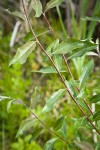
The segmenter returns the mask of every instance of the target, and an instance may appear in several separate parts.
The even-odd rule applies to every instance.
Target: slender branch
[[[57,38],[55,33],[51,25],[50,24],[50,23],[45,14],[44,12],[43,15],[49,27],[49,28],[54,36],[56,40],[56,38]],[[72,79],[74,80],[74,78],[71,71],[68,63],[64,54],[62,54],[63,59],[67,67],[69,73]],[[91,114],[93,115],[93,113],[90,107],[86,101],[87,100],[83,99],[84,102],[88,108]],[[80,92],[80,90],[76,85],[77,90]],[[58,10],[60,17],[61,18],[60,10],[59,12]],[[62,22],[62,18],[61,21]],[[62,23],[62,24],[63,24],[64,23]]]
[[[54,63],[52,59],[48,54],[42,45],[37,38],[32,27],[27,14],[24,3],[23,1],[25,0],[22,0],[22,2],[23,6],[27,21],[30,27],[32,33],[35,38],[37,43],[41,48],[41,49],[49,59],[51,62],[53,66],[56,70],[61,80],[69,94],[72,98],[73,100],[79,108],[85,117],[90,123],[92,127],[96,130],[99,135],[100,133],[100,132],[94,125],[88,117],[80,106],[75,98],[74,98],[66,84],[64,79],[59,71]]]
[[[48,127],[44,124],[44,122],[40,120],[38,116],[26,105],[24,103],[24,105],[29,111],[32,115],[34,115],[35,118],[40,122],[42,126],[46,129],[52,134],[54,135],[67,144],[69,143],[64,139],[64,138],[60,136]]]

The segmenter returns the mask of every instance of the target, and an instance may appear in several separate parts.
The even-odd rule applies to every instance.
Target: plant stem
[[[90,123],[92,127],[96,130],[99,135],[100,133],[100,132],[94,125],[85,113],[78,103],[76,99],[77,98],[74,98],[70,91],[70,90],[67,86],[64,79],[59,71],[54,63],[52,59],[48,54],[40,42],[36,36],[34,31],[29,20],[25,7],[24,2],[24,0],[22,0],[22,3],[24,10],[27,21],[30,27],[32,33],[35,38],[38,45],[39,45],[41,49],[49,59],[51,62],[53,66],[56,70],[61,80],[69,94],[72,98],[73,100],[81,111],[85,117]]]
[[[24,103],[24,105],[29,111],[32,115],[34,115],[35,118],[40,122],[42,126],[46,129],[52,134],[54,135],[67,144],[69,143],[64,139],[64,138],[60,136],[48,127],[44,124],[44,122],[40,120],[38,116],[26,105]]]
[[[47,18],[46,16],[45,13],[42,13],[49,27],[49,28],[54,36],[56,40],[57,39],[56,35],[52,27],[50,24],[49,20]],[[65,56],[63,53],[62,56],[65,63],[67,67],[68,71],[71,77],[74,80],[74,78],[71,71],[70,68]],[[93,113],[90,107],[84,98],[83,100],[86,105],[88,108],[91,114],[93,115]],[[76,85],[77,90],[80,92],[80,89]],[[61,16],[60,11],[59,11],[60,16]],[[62,23],[63,24],[63,22]],[[61,18],[61,17],[60,18]],[[61,20],[62,20],[62,19]]]

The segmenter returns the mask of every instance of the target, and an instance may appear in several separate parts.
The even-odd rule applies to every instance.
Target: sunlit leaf
[[[54,138],[46,142],[44,146],[44,150],[52,150],[53,148],[54,143],[55,143],[58,138]]]
[[[32,7],[35,11],[36,12],[35,17],[40,17],[42,13],[42,5],[40,1],[41,0],[33,0],[32,3],[33,1],[32,6]]]
[[[52,8],[53,8],[60,5],[62,2],[62,0],[50,0],[47,4],[45,9],[45,13],[46,12]]]
[[[36,42],[35,41],[31,41],[29,42],[18,48],[18,49],[16,53],[16,54],[12,60],[10,61],[9,66],[16,63],[21,63],[21,64],[25,63],[27,58],[30,54],[35,48],[36,46]]]
[[[67,86],[69,91],[70,91],[71,95],[74,95],[72,96],[76,97],[76,94],[74,89],[72,85],[69,81],[66,80],[65,82]]]
[[[0,96],[0,102],[7,99],[11,99],[11,97],[4,96]]]
[[[8,9],[5,10],[10,14],[20,18],[24,20],[25,20],[25,17],[23,13],[19,11],[16,11],[12,12]]]
[[[48,98],[44,107],[42,111],[43,112],[47,112],[51,111],[54,107],[55,103],[62,98],[66,91],[65,89],[59,89],[59,90],[55,92]]]
[[[81,57],[88,52],[95,49],[96,47],[97,49],[97,44],[94,43],[87,40],[82,42],[84,43],[84,46],[83,47],[75,49],[72,53],[68,54],[71,56],[67,59],[72,59],[77,57]]]
[[[95,95],[89,99],[90,104],[91,103],[95,103],[100,102],[100,94],[96,95]],[[99,88],[99,90],[100,90],[100,89]]]
[[[79,86],[81,87],[83,83],[87,80],[94,66],[94,62],[95,61],[91,60],[83,67],[82,75],[81,73],[80,79],[79,77],[80,82]]]
[[[84,42],[81,41],[76,39],[70,38],[65,42],[62,42],[56,47],[54,52],[51,54],[66,54],[78,48],[80,48],[84,46]]]
[[[21,135],[26,131],[30,129],[32,127],[33,127],[35,121],[37,121],[33,118],[28,118],[22,122],[16,136],[17,137]]]
[[[93,116],[93,120],[95,121],[100,120],[100,111],[97,111]]]
[[[57,73],[56,69],[50,66],[51,67],[46,67],[41,69],[37,71],[35,71],[33,70],[32,72],[44,73],[44,74]],[[61,72],[66,72],[66,70],[58,70]]]

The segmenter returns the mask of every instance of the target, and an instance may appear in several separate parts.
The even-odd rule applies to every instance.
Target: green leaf
[[[74,123],[74,131],[77,132],[79,128],[83,126],[84,124],[85,118],[84,117],[82,118],[77,119]]]
[[[24,20],[25,20],[25,17],[23,13],[19,11],[10,12],[9,9],[6,9],[6,11],[10,14],[18,17]]]
[[[35,17],[40,17],[42,13],[42,5],[40,1],[41,0],[33,0],[32,3],[33,1],[32,6],[33,10],[34,9],[36,13]]]
[[[32,72],[45,73],[46,74],[53,73],[57,73],[56,69],[50,66],[51,67],[46,67],[39,70],[40,71],[35,71],[33,70]],[[58,70],[61,72],[67,72],[64,70]]]
[[[54,129],[57,130],[61,128],[63,123],[65,119],[65,116],[61,116],[56,122],[54,126]]]
[[[58,138],[54,138],[46,142],[44,146],[44,150],[52,150],[54,144]]]
[[[49,99],[47,99],[46,104],[43,109],[42,112],[47,112],[51,111],[54,107],[54,104],[59,100],[62,98],[66,91],[65,89],[59,89],[59,90],[55,92],[51,95]]]
[[[77,101],[79,104],[81,106],[87,110],[89,111],[88,107],[87,106],[84,102],[83,100],[79,99],[77,99]]]
[[[61,134],[66,140],[66,123],[65,118],[62,125],[62,126],[59,130],[58,129],[59,133],[61,133]]]
[[[87,40],[82,42],[84,43],[84,46],[83,47],[75,49],[71,54],[70,52],[70,57],[67,59],[72,59],[77,57],[81,57],[88,52],[95,49],[97,46],[98,45],[94,43]]]
[[[65,82],[67,86],[69,91],[70,91],[71,95],[73,95],[73,97],[76,97],[76,94],[74,89],[72,85],[69,81],[66,80]]]
[[[54,55],[53,58],[54,58],[54,62],[56,66],[59,71],[63,70],[62,67],[63,69],[62,64],[62,56],[60,55]]]
[[[83,87],[79,93],[76,98],[83,98],[85,94],[85,89]]]
[[[96,95],[95,95],[89,99],[90,104],[91,103],[95,103],[100,102],[100,94]]]
[[[93,116],[93,120],[96,121],[100,120],[100,111],[97,111]]]
[[[54,52],[51,54],[66,54],[78,48],[80,48],[84,46],[84,42],[81,41],[73,38],[69,38],[66,42],[62,42],[56,47]]]
[[[12,100],[8,102],[7,107],[7,108],[8,113],[11,106],[13,102],[14,105],[15,104],[20,105],[18,104],[23,105],[24,105],[23,101],[19,99],[17,100]]]
[[[45,13],[46,12],[52,8],[53,8],[60,5],[62,2],[62,0],[50,0],[47,4],[45,9]]]
[[[97,15],[90,17],[87,16],[80,19],[85,20],[93,21],[100,22],[100,14],[97,14]]]
[[[4,96],[0,96],[0,102],[6,99],[11,99],[11,97]]]
[[[9,66],[16,63],[21,63],[21,64],[25,63],[25,62],[27,58],[30,54],[35,48],[36,46],[36,42],[35,41],[31,41],[18,48],[17,52],[13,59],[10,61]]]
[[[35,121],[37,121],[33,118],[28,118],[22,122],[16,136],[17,137],[21,135],[26,131],[30,129],[32,127],[33,127]]]
[[[95,61],[91,60],[83,67],[83,69],[82,73],[79,79],[80,83],[79,86],[81,87],[84,82],[86,81],[90,74],[94,66],[94,62]]]

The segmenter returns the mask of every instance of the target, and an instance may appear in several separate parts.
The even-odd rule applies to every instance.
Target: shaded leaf
[[[95,103],[100,102],[100,94],[96,95],[95,95],[89,99],[90,104],[91,103]],[[99,88],[99,90],[100,90],[100,89]]]
[[[40,17],[42,13],[42,5],[40,1],[41,0],[33,0],[32,3],[33,1],[32,6],[32,7],[35,11],[36,12],[35,17]]]
[[[77,101],[81,107],[82,106],[84,108],[89,111],[88,107],[87,106],[84,102],[83,100],[77,99]]]
[[[17,104],[18,106],[18,104],[23,105],[24,104],[22,100],[18,99],[19,100],[12,100],[8,102],[7,106],[7,110],[9,113],[9,110],[12,104],[13,102],[13,104]]]
[[[62,125],[62,126],[59,130],[58,129],[59,133],[61,133],[61,134],[66,140],[66,123],[65,118]]]
[[[79,128],[83,126],[84,124],[85,118],[84,117],[82,118],[77,119],[74,123],[74,131],[77,132]]]
[[[51,67],[46,67],[39,70],[40,71],[35,71],[33,70],[32,72],[44,73],[48,74],[46,73],[57,73],[56,69],[50,66]],[[66,72],[66,70],[58,70],[61,72]]]
[[[42,112],[48,112],[54,108],[54,104],[59,100],[62,98],[66,91],[65,89],[59,89],[59,90],[55,92],[51,95],[49,99],[47,99],[46,104],[43,109]]]
[[[62,69],[62,56],[60,55],[56,55],[52,56],[54,57],[54,62],[58,70],[61,71]]]
[[[62,2],[62,0],[50,0],[47,4],[45,9],[45,13],[46,12],[50,9],[54,7],[59,6]]]
[[[100,111],[97,111],[93,116],[93,120],[96,121],[100,120]]]
[[[81,18],[82,20],[95,21],[100,22],[100,14],[95,14],[95,16],[89,17],[88,16]]]
[[[18,49],[15,56],[14,57],[11,61],[10,60],[9,66],[16,63],[21,63],[21,64],[25,63],[25,62],[27,58],[30,54],[35,48],[36,46],[36,42],[35,41],[31,41],[29,42],[18,48]]]
[[[44,146],[44,150],[52,150],[54,144],[58,138],[54,138],[46,142]]]
[[[10,12],[10,10],[8,9],[5,10],[10,14],[20,18],[24,20],[25,20],[25,17],[23,13],[19,11]]]
[[[83,83],[87,80],[94,66],[94,62],[95,61],[91,60],[83,67],[83,69],[82,73],[79,79],[80,83],[79,86],[81,87]]]
[[[35,121],[37,121],[33,118],[28,118],[22,122],[16,136],[17,137],[21,135],[26,131],[30,129],[32,127],[33,127]]]
[[[56,122],[54,126],[54,129],[57,130],[61,128],[65,118],[65,116],[61,116]]]

